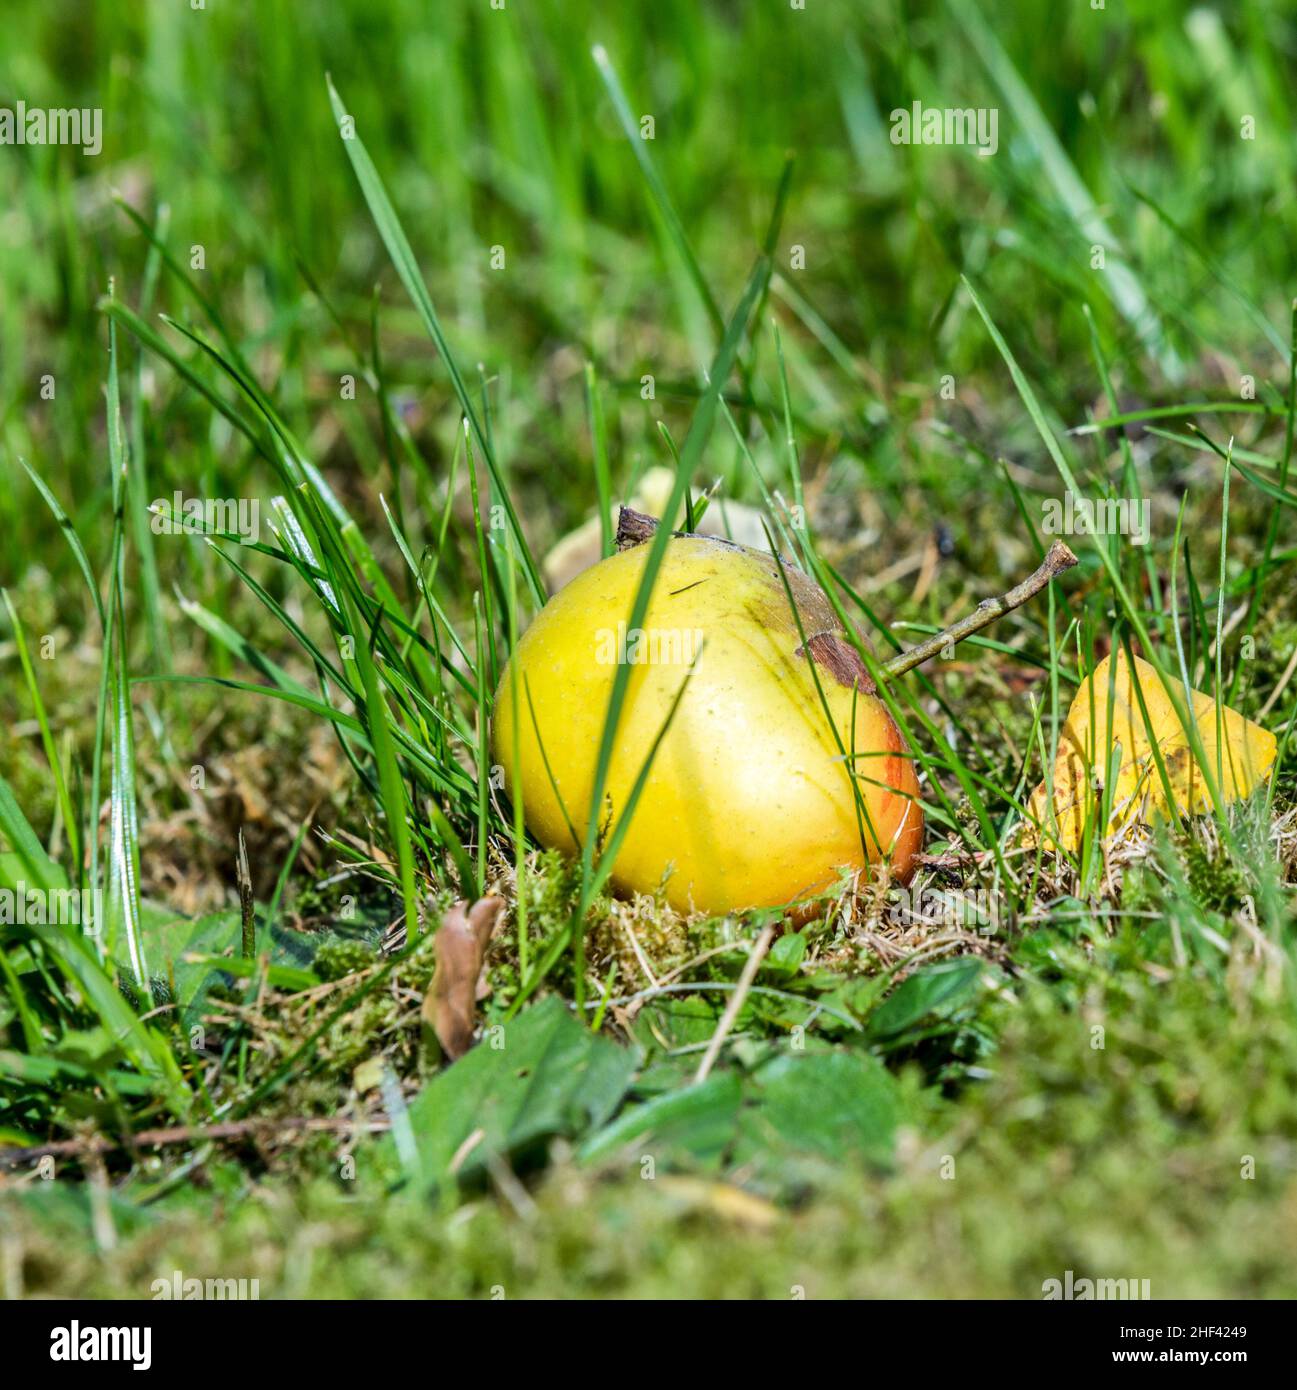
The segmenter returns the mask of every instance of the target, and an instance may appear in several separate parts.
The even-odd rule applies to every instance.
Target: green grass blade
[[[381,237],[402,282],[449,373],[456,397],[488,464],[494,489],[506,511],[535,603],[544,605],[545,591],[525,537],[510,493],[501,474],[491,445],[447,341],[438,316],[418,268],[416,258],[372,160],[357,133],[345,134],[351,120],[330,78],[328,89],[333,111],[343,135],[343,144]]]
[[[1121,245],[1108,226],[1096,202],[1061,145],[1032,92],[972,0],[947,0],[948,5],[1006,102],[1021,133],[1035,153],[1051,186],[1087,244],[1101,244],[1110,259],[1102,282],[1113,301],[1158,362],[1167,380],[1178,381],[1183,375],[1183,364],[1167,340],[1157,315],[1138,279],[1121,260]]]
[[[725,329],[724,318],[712,293],[664,182],[658,172],[607,52],[601,43],[592,48],[592,56],[612,103],[619,123],[629,143],[664,224],[706,311],[716,337],[722,339]]]
[[[56,797],[68,837],[73,865],[79,877],[82,865],[79,827],[74,813],[62,764],[50,727],[48,717],[31,662],[22,624],[7,590],[0,589],[0,593],[9,614],[19,659],[33,704],[39,728],[43,750],[55,784]]]
[[[695,414],[682,449],[665,515],[677,516],[710,433],[719,397],[733,366],[751,314],[769,274],[769,261],[763,256],[757,259],[714,361],[705,393]],[[594,868],[599,822],[619,724],[632,669],[628,663],[620,663],[615,674],[601,736],[582,857],[582,892],[571,922],[574,941],[581,937],[585,914],[594,896]],[[660,525],[648,543],[643,573],[627,621],[628,631],[642,626],[671,534],[668,525]]]

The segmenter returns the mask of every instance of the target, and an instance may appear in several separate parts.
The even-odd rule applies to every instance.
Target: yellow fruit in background
[[[632,667],[612,758],[599,826],[613,826],[692,666],[694,670],[660,746],[614,866],[611,883],[618,892],[655,892],[665,879],[667,900],[678,910],[712,912],[786,904],[832,885],[839,869],[889,859],[894,877],[906,878],[923,834],[915,774],[899,733],[823,593],[800,570],[784,567],[842,748],[826,716],[776,562],[771,555],[705,536],[675,536],[669,541],[641,629],[625,629],[650,546],[636,545],[587,569],[550,600],[521,639],[497,690],[492,734],[493,756],[514,796],[513,664],[517,666],[521,790],[527,825],[541,843],[576,855],[584,842],[604,720],[619,661]]]

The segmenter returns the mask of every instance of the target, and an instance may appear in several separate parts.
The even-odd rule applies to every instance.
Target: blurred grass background
[[[512,477],[546,506],[536,528],[558,530],[588,506],[588,449],[577,366],[584,352],[624,388],[619,461],[659,447],[638,389],[643,372],[691,387],[711,354],[707,314],[656,220],[589,51],[604,42],[635,109],[657,122],[651,150],[721,306],[732,305],[766,225],[785,151],[798,165],[776,264],[776,294],[795,298],[852,365],[844,374],[808,332],[793,335],[794,394],[818,438],[837,437],[866,480],[905,497],[902,464],[935,510],[966,486],[913,421],[934,411],[937,380],[951,373],[967,406],[1003,373],[956,285],[965,271],[999,314],[1030,378],[1072,416],[1097,394],[1082,302],[1092,305],[1113,368],[1126,390],[1158,392],[1170,384],[1139,348],[1165,339],[1160,364],[1193,363],[1197,385],[1236,394],[1241,372],[1282,385],[1282,360],[1238,301],[1245,297],[1286,337],[1293,162],[1286,107],[1297,22],[1284,4],[1248,3],[1235,12],[1148,3],[1042,14],[1029,5],[996,7],[993,26],[968,0],[914,6],[662,4],[609,13],[594,4],[418,4],[253,5],[61,4],[13,6],[0,54],[5,102],[103,105],[105,149],[95,160],[65,149],[8,149],[0,169],[4,451],[31,457],[89,513],[108,486],[97,457],[104,332],[95,305],[111,277],[127,302],[138,302],[146,245],[110,200],[114,187],[149,218],[166,203],[173,249],[205,248],[204,288],[250,347],[292,425],[336,432],[334,463],[373,472],[376,448],[342,419],[335,380],[354,362],[297,269],[300,259],[364,342],[373,283],[380,282],[386,367],[429,414],[429,445],[445,448],[457,421],[444,383],[392,279],[346,167],[322,81],[331,71],[390,187],[462,357],[503,378]],[[149,471],[161,492],[206,468],[237,490],[240,459],[221,453],[201,411],[163,379],[149,415]],[[999,108],[999,154],[889,143],[888,112],[911,103]],[[1081,185],[1105,225],[1109,274],[1090,270],[1092,230],[1076,206]],[[25,483],[0,495],[0,521],[41,524]],[[1149,313],[1134,323],[1116,304],[1116,269],[1136,284]],[[36,553],[25,547],[6,556],[4,582],[13,584]],[[53,409],[35,397],[43,372],[59,382]],[[156,307],[189,313],[163,278]],[[1136,193],[1153,200],[1184,233],[1178,237]],[[791,246],[805,247],[805,270],[790,270]],[[491,247],[504,247],[505,269],[490,269]]]

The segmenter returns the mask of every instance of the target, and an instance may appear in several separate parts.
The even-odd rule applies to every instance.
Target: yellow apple
[[[491,744],[511,797],[521,794],[526,823],[541,843],[577,855],[584,844],[603,725],[618,664],[630,663],[631,671],[598,824],[613,827],[685,680],[688,684],[664,735],[610,876],[616,891],[653,893],[661,884],[672,907],[709,913],[789,904],[830,886],[840,870],[889,860],[894,878],[907,878],[924,828],[916,777],[899,732],[821,589],[787,561],[784,570],[812,656],[807,655],[774,556],[708,536],[671,537],[640,630],[626,628],[650,546],[637,544],[588,568],[551,599],[522,637],[496,692]],[[516,726],[521,787],[514,787]]]

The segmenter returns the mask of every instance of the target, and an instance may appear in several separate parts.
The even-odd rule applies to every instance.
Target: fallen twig
[[[1041,565],[1033,574],[1001,596],[982,600],[974,611],[942,631],[880,664],[882,676],[889,678],[901,675],[958,643],[1029,600],[1047,586],[1050,581],[1078,563],[1078,558],[1064,542],[1055,540]],[[645,543],[660,526],[657,519],[623,506],[619,513],[616,540],[618,550],[624,550]]]
[[[1056,540],[1039,568],[1029,577],[1003,595],[981,601],[974,611],[942,631],[881,664],[882,674],[889,678],[903,674],[956,644],[1026,602],[1056,577],[1078,563],[1078,558],[1065,543]]]
[[[224,1122],[208,1126],[181,1126],[140,1131],[120,1141],[100,1136],[60,1141],[30,1147],[0,1149],[0,1165],[12,1167],[50,1157],[75,1158],[136,1148],[155,1148],[195,1142],[209,1142],[243,1138],[258,1134],[273,1136],[298,1132],[335,1132],[361,1128],[369,1133],[384,1132],[389,1126],[388,1120],[362,1121],[344,1117],[287,1117],[276,1119],[252,1119]]]

